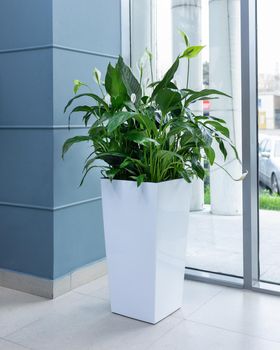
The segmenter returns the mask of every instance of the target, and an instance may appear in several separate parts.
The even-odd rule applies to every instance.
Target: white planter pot
[[[111,308],[112,312],[154,324],[180,308],[182,304],[187,230],[191,192],[191,185],[180,179],[158,183],[143,183],[138,189],[136,182],[117,180],[112,181],[103,179],[102,184],[103,217],[104,221],[106,250],[108,267]]]

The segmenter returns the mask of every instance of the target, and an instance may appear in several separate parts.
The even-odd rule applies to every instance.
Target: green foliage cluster
[[[264,190],[260,189],[259,198],[259,208],[265,210],[269,210],[280,211],[280,196],[276,194],[271,194],[269,190]],[[210,187],[209,185],[205,185],[204,188],[204,204],[211,204]]]
[[[271,210],[280,211],[280,196],[277,194],[272,194],[267,190],[260,190],[259,199],[259,205],[260,209]]]
[[[215,148],[220,150],[226,160],[228,146],[232,147],[238,159],[237,151],[230,139],[229,131],[224,120],[212,116],[195,115],[191,109],[192,104],[198,101],[213,99],[221,95],[229,97],[222,92],[211,89],[204,89],[200,91],[191,90],[188,86],[189,76],[189,64],[186,74],[186,88],[178,88],[173,78],[177,71],[181,60],[195,58],[201,51],[204,46],[190,46],[187,36],[182,33],[187,49],[177,58],[161,80],[153,82],[152,61],[152,55],[147,51],[150,68],[150,81],[143,83],[144,67],[140,65],[140,76],[139,81],[120,56],[115,66],[109,64],[107,70],[104,83],[99,72],[96,68],[93,73],[94,78],[100,89],[100,95],[89,92],[77,94],[79,89],[86,85],[76,79],[74,89],[75,95],[67,104],[65,111],[77,100],[87,97],[92,103],[75,107],[70,114],[82,112],[85,125],[91,124],[87,136],[76,136],[67,140],[63,147],[63,155],[76,143],[85,141],[91,143],[92,151],[85,162],[82,184],[86,175],[95,167],[99,167],[104,178],[137,181],[138,186],[143,182],[160,182],[174,179],[183,178],[189,183],[194,176],[204,180],[205,174],[203,160],[206,159],[212,166],[215,162]],[[216,143],[218,147],[212,147]]]

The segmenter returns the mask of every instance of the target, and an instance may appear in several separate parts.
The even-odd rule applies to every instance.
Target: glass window
[[[275,144],[274,156],[276,157],[280,157],[280,141],[276,141]]]
[[[191,45],[207,45],[200,56],[191,61],[190,87],[194,89],[211,88],[221,90],[231,95],[232,99],[221,98],[217,100],[204,101],[193,106],[194,111],[206,116],[211,115],[225,119],[230,129],[232,140],[236,145],[241,159],[242,134],[241,121],[241,67],[240,0],[142,0],[131,0],[142,9],[132,12],[132,27],[138,29],[131,32],[132,64],[133,60],[134,45],[139,48],[139,41],[142,53],[146,46],[152,50],[155,60],[154,70],[156,77],[160,78],[173,61],[184,48],[184,43],[179,36],[179,29],[188,34]],[[258,249],[259,259],[247,261],[246,288],[255,282],[255,271],[259,272],[259,280],[280,285],[280,237],[279,233],[280,221],[280,164],[276,158],[280,158],[280,45],[276,42],[271,46],[271,33],[277,33],[280,2],[273,0],[257,0],[258,11],[257,28],[254,20],[249,22],[249,17],[254,19],[253,1],[244,1],[244,9],[249,6],[249,14],[242,12],[244,31],[243,42],[255,41],[253,28],[257,30],[258,51],[257,55],[258,69],[258,117],[255,121],[258,125],[258,144],[253,145],[259,148],[258,156],[259,176],[259,221],[255,217],[254,212],[257,203],[251,203],[256,192],[254,176],[250,176],[245,187],[247,193],[251,193],[250,198],[245,198],[250,209],[244,220],[244,227],[251,227],[253,232],[246,232],[250,239],[244,239],[249,258],[254,257]],[[210,167],[208,163],[204,165],[209,175],[204,183],[198,180],[193,182],[193,197],[191,201],[191,208],[186,255],[186,266],[191,269],[243,277],[243,250],[243,230],[242,183],[234,181],[217,166]],[[255,78],[253,73],[256,69],[254,59],[249,70],[247,66],[248,58],[242,55],[245,75],[252,81],[245,83],[243,79],[244,96],[250,96],[245,104],[256,101],[248,101],[255,97],[252,84]],[[225,163],[219,156],[216,161],[236,178],[240,177],[242,165],[234,160],[234,156],[232,152]],[[187,62],[183,62],[175,81],[185,87]],[[245,163],[254,166],[251,149],[246,155]],[[259,241],[255,236],[254,221],[259,223]],[[246,108],[244,104],[243,109],[254,118],[254,108]],[[255,56],[254,48],[250,47],[248,55]],[[252,261],[253,280],[249,275]],[[269,157],[264,152],[273,152]]]
[[[158,77],[169,67],[172,61],[185,49],[185,45],[179,33],[180,29],[189,35],[190,45],[207,45],[200,56],[192,60],[190,64],[191,73],[189,78],[190,88],[194,90],[200,90],[208,87],[224,91],[233,97],[201,102],[193,106],[193,110],[197,113],[224,118],[228,124],[233,142],[235,143],[241,157],[241,85],[240,10],[240,1],[214,0],[193,0],[189,1],[169,0],[156,0],[156,7],[156,62]],[[242,219],[242,183],[234,181],[217,165],[209,168],[209,164],[204,164],[209,174],[205,182],[196,179],[193,184],[193,197],[191,203],[191,211],[186,254],[186,267],[197,270],[197,269],[238,276],[243,276]],[[217,162],[236,178],[240,177],[242,171],[240,163],[235,160],[232,150],[228,149],[229,157],[225,163],[216,146]],[[186,86],[187,61],[182,61],[176,80],[182,87]]]
[[[271,140],[268,140],[265,146],[264,151],[268,153],[272,152],[271,151],[272,144]]]
[[[259,147],[259,151],[262,152],[265,150],[266,142],[267,144],[267,139],[263,139],[265,140],[262,140]]]

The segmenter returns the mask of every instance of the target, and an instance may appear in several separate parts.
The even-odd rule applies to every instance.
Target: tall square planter
[[[158,183],[143,183],[139,188],[134,181],[115,180],[113,181],[102,179],[102,195],[106,250],[108,267],[111,308],[112,312],[154,324],[180,308],[182,304],[185,263],[186,240],[191,192],[191,185],[181,179]]]

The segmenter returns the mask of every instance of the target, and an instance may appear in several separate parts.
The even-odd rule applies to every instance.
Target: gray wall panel
[[[40,206],[46,206],[53,207],[53,139],[52,130],[6,130],[0,129],[0,202],[8,202]]]
[[[0,50],[15,49],[24,47],[28,47],[46,45],[50,45],[52,42],[52,0],[1,0],[0,15]]]
[[[43,50],[26,51],[9,53],[0,53],[0,127],[4,125],[52,125],[52,115],[53,111],[52,106],[53,97],[52,66],[52,49],[45,49]]]
[[[73,125],[77,127],[69,132],[67,128],[67,115],[63,114],[64,106],[73,95],[73,80],[78,79],[90,84],[95,92],[99,91],[92,80],[92,69],[98,67],[104,75],[108,62],[114,63],[121,50],[121,13],[120,0],[78,0],[2,0],[1,4],[0,21],[0,122],[0,267],[51,279],[59,277],[86,264],[91,263],[105,256],[100,191],[99,171],[91,172],[83,187],[79,188],[84,159],[90,152],[89,144],[76,145],[66,156],[65,161],[61,160],[61,147],[66,138],[87,131],[81,126],[81,116],[73,116]]]
[[[97,201],[93,202],[71,207],[56,211],[54,215],[54,227],[55,231],[54,246],[54,278],[61,276],[81,266],[91,263],[104,257],[105,253],[102,218],[101,201]]]
[[[4,206],[0,206],[0,267],[6,269],[13,270],[49,279],[53,279],[53,213],[50,211],[36,210],[21,208]]]
[[[108,0],[104,1],[96,0],[60,0],[54,2],[53,33],[54,31],[54,44],[59,45],[97,52],[117,55],[119,54],[121,38],[120,35],[120,0]]]

